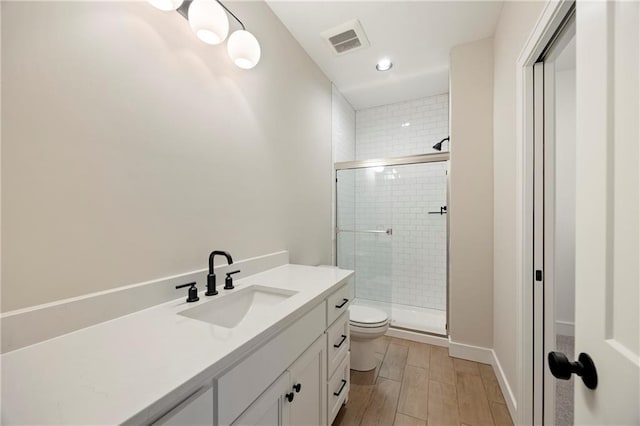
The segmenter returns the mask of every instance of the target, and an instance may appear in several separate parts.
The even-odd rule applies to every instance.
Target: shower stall
[[[447,335],[447,280],[448,217],[447,213],[449,153],[435,153],[399,158],[336,163],[336,258],[338,267],[355,270],[356,304],[376,307],[387,312],[392,327],[440,335]]]

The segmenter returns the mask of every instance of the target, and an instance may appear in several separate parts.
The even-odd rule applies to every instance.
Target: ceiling
[[[356,110],[448,92],[449,58],[450,49],[454,46],[492,36],[502,7],[501,1],[324,1],[289,1],[267,0],[269,6],[311,57],[344,95]],[[326,40],[321,37],[320,33],[353,19],[360,20],[371,46],[338,56],[333,53]],[[393,63],[393,68],[386,72],[378,72],[374,66],[382,57],[389,57]]]

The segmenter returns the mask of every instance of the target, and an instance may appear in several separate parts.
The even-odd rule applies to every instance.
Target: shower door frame
[[[450,246],[450,225],[449,216],[450,186],[449,182],[450,152],[441,152],[439,153],[423,154],[399,157],[339,162],[334,163],[334,172],[335,176],[334,187],[334,204],[335,208],[333,213],[335,226],[333,230],[334,242],[334,250],[335,256],[334,260],[335,266],[337,266],[338,254],[338,228],[337,223],[338,201],[337,173],[339,170],[360,169],[365,169],[376,167],[396,166],[416,164],[443,162],[447,162],[446,185],[446,203],[447,207],[446,220],[446,277],[445,281],[446,289],[446,318],[445,331],[447,338],[449,334],[450,312],[449,258]],[[424,334],[436,335],[436,334],[418,330],[410,329],[412,331]],[[405,328],[390,326],[394,328],[404,329]]]

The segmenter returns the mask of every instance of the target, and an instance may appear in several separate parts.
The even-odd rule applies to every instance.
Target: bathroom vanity
[[[199,302],[187,304],[183,298],[3,355],[2,422],[8,424],[43,423],[108,424],[121,423],[178,425],[331,424],[349,392],[349,353],[348,308],[353,296],[352,272],[338,269],[285,265],[238,281],[235,289],[210,298],[201,296]]]

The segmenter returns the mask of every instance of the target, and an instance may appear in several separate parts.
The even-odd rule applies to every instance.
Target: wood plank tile
[[[431,346],[427,344],[415,342],[410,342],[407,360],[407,364],[410,365],[427,369],[429,369],[429,365],[431,353]]]
[[[487,396],[488,400],[496,403],[506,404],[505,400],[500,387],[492,366],[485,364],[479,364],[479,368],[480,372]]]
[[[480,371],[478,365],[478,363],[458,358],[453,358],[454,368],[455,372],[461,372],[476,375],[480,375]]]
[[[490,405],[490,409],[493,416],[494,422],[496,426],[513,426],[513,423],[510,414],[506,405],[501,403],[491,402]]]
[[[408,346],[397,345],[393,340],[389,345],[378,376],[401,382],[408,353]]]
[[[429,380],[428,403],[428,413],[427,426],[455,426],[460,425],[458,409],[458,403],[455,385],[443,383],[437,381]]]
[[[390,343],[394,343],[397,345],[403,346],[407,346],[408,347],[410,345],[411,341],[404,339],[393,337],[390,338]]]
[[[372,370],[364,372],[353,370],[350,371],[350,378],[352,383],[363,385],[375,385],[384,357],[384,355],[379,353],[374,353],[377,360],[377,366]]]
[[[372,394],[374,387],[373,385],[360,385],[352,383],[350,385],[349,400],[347,404],[341,408],[333,423],[334,426],[359,426]]]
[[[460,418],[461,422],[473,425],[493,425],[493,420],[484,388],[481,377],[477,375],[461,372],[456,372],[456,385],[458,393],[458,401]]]
[[[436,346],[431,346],[431,353],[429,371],[429,378],[432,380],[447,384],[454,385],[456,381],[455,377],[455,373],[453,365],[453,359],[449,357],[447,348]]]
[[[418,367],[407,365],[405,368],[401,389],[397,411],[400,413],[427,421],[428,388],[429,386],[428,374],[428,370]]]
[[[361,425],[373,426],[380,425],[388,426],[393,424],[395,417],[400,389],[400,382],[379,377],[376,385],[375,385],[361,421]]]
[[[412,417],[399,413],[397,413],[396,416],[395,421],[393,426],[426,426],[426,421]]]

